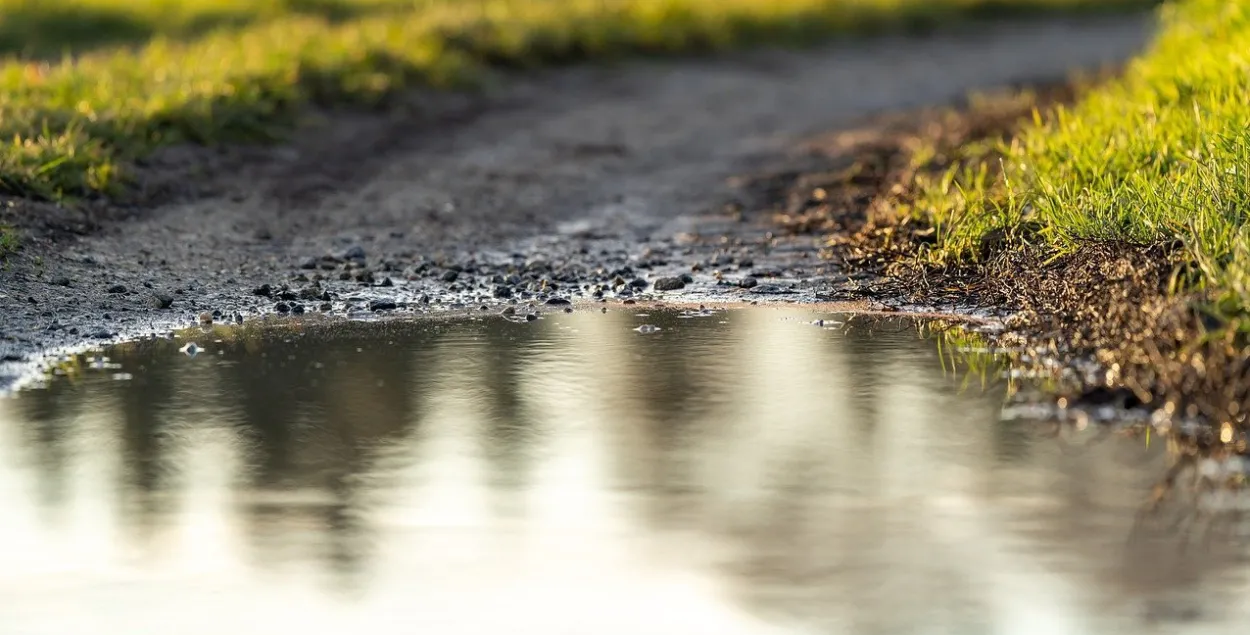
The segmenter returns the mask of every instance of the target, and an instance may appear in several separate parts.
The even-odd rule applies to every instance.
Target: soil
[[[1056,254],[1041,240],[1029,240],[1030,226],[989,234],[980,243],[976,261],[944,266],[926,250],[936,235],[926,221],[901,213],[917,194],[917,175],[938,178],[952,168],[963,169],[958,149],[993,141],[1008,141],[1037,108],[1043,118],[1053,104],[1071,102],[1081,89],[1070,83],[1036,87],[1027,95],[1009,95],[958,108],[918,110],[905,117],[884,117],[813,140],[809,146],[827,158],[819,169],[776,173],[755,182],[761,198],[771,204],[778,227],[791,235],[823,236],[822,257],[846,274],[867,276],[858,289],[841,289],[838,299],[883,300],[930,313],[965,314],[979,310],[1008,316],[984,331],[986,346],[1009,352],[1013,374],[1042,380],[1050,411],[1030,410],[1049,419],[1113,421],[1128,428],[1149,423],[1158,431],[1172,430],[1194,456],[1214,450],[1244,454],[1248,448],[1246,413],[1250,411],[1250,343],[1245,315],[1221,311],[1220,296],[1201,288],[1198,268],[1178,242],[1143,244],[1089,240],[1070,253]],[[1039,406],[1036,393],[1020,393],[1020,400]]]
[[[773,204],[789,178],[851,164],[855,157],[805,143],[831,129],[845,130],[870,117],[961,101],[972,91],[1059,80],[1072,71],[1118,64],[1146,44],[1153,22],[1144,15],[1113,18],[982,23],[924,37],[882,37],[797,52],[765,51],[717,58],[576,68],[506,79],[478,95],[408,95],[392,101],[384,112],[316,113],[283,147],[174,148],[135,166],[136,187],[121,199],[57,206],[16,199],[0,210],[0,222],[18,227],[23,241],[0,275],[0,386],[11,386],[40,356],[69,347],[100,344],[203,322],[321,313],[348,317],[490,310],[567,310],[565,300],[629,302],[663,297],[682,302],[853,301],[862,309],[892,310],[898,299],[863,293],[879,271],[845,260],[820,259],[820,234],[776,231]]]

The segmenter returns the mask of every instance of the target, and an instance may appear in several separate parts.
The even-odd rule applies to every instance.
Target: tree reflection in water
[[[1025,422],[998,422],[1004,389],[991,367],[985,389],[939,359],[938,345],[905,320],[851,324],[853,329],[821,329],[802,311],[757,310],[690,318],[673,312],[554,315],[531,325],[492,319],[458,322],[313,325],[196,334],[206,352],[192,359],[177,353],[180,342],[157,340],[124,346],[107,353],[135,379],[111,382],[107,373],[86,373],[0,404],[0,437],[17,451],[0,454],[0,497],[17,474],[30,486],[10,513],[35,514],[47,534],[77,523],[81,532],[109,522],[156,567],[179,535],[202,535],[205,522],[241,540],[180,547],[211,551],[280,576],[317,568],[336,589],[364,597],[415,574],[409,558],[459,534],[516,566],[549,568],[579,549],[623,548],[641,562],[702,572],[738,607],[770,623],[859,632],[893,632],[931,623],[978,631],[1030,620],[1065,631],[1125,613],[1125,605],[1141,600],[1148,608],[1231,567],[1231,559],[1154,559],[1160,533],[1193,533],[1157,519],[1200,515],[1206,544],[1241,525],[1241,509],[1206,510],[1202,501],[1241,487],[1234,477],[1192,488],[1160,488],[1172,514],[1157,513],[1134,526],[1135,507],[1166,468],[1164,451],[1114,439],[1069,452]],[[1170,479],[1222,470],[1183,453]],[[575,542],[554,545],[534,532],[554,532]],[[650,336],[632,331],[642,321],[662,327]],[[106,518],[92,492],[108,492]],[[1198,492],[1189,503],[1173,503],[1181,492]],[[602,576],[627,575],[608,565]]]

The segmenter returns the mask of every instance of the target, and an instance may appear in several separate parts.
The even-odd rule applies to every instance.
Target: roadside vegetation
[[[999,343],[1024,351],[1040,373],[1060,376],[1061,404],[1115,405],[1150,408],[1156,422],[1199,421],[1214,424],[1220,443],[1250,444],[1250,130],[1250,0],[1183,0],[1163,6],[1162,32],[1151,48],[1116,77],[973,102],[967,108],[877,125],[877,135],[849,153],[856,160],[830,181],[797,187],[779,220],[794,230],[829,232],[827,255],[848,267],[887,274],[867,295],[942,305],[984,305],[1017,310]]]
[[[1096,240],[1143,245],[1176,242],[1200,272],[1199,285],[1225,297],[1224,308],[1250,306],[1250,103],[1250,0],[1188,0],[1164,7],[1164,30],[1152,50],[1129,66],[1122,78],[1088,92],[1074,106],[1061,106],[1002,144],[969,148],[984,160],[964,162],[956,171],[929,182],[915,211],[930,215],[941,231],[937,258],[957,261],[981,256],[987,235],[1041,246],[1058,254],[1071,253]]]

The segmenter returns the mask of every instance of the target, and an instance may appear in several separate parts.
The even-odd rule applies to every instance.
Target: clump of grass
[[[932,25],[957,16],[1050,9],[1104,10],[1152,3],[1148,0],[261,0],[0,0],[0,49],[10,54],[0,71],[0,193],[50,199],[110,192],[124,181],[124,164],[156,147],[181,142],[206,143],[279,138],[302,110],[312,104],[372,104],[408,87],[459,87],[471,84],[492,68],[522,68],[628,55],[712,51],[760,43],[796,44],[836,34]]]
[[[1058,254],[1073,252],[1090,241],[1114,241],[1143,245],[1177,241],[1200,270],[1198,285],[1219,296],[1217,304],[1232,313],[1250,305],[1250,100],[1250,0],[1189,0],[1165,6],[1163,33],[1148,53],[1130,65],[1122,78],[1089,92],[1074,107],[1060,107],[1044,120],[1039,118],[1009,142],[981,153],[985,160],[927,183],[918,210],[930,216],[942,229],[937,258],[949,260],[977,259],[987,236],[1005,234],[1018,241],[1029,241]]]

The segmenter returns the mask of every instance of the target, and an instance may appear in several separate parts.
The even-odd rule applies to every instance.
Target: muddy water
[[[556,634],[1068,633],[1231,632],[1246,620],[1250,566],[1230,536],[1200,541],[1169,531],[1134,532],[1137,510],[1168,464],[1164,445],[1067,429],[1061,443],[1035,423],[999,420],[1004,389],[992,359],[965,356],[904,320],[814,325],[808,313],[761,308],[695,317],[622,311],[549,315],[535,322],[477,321],[213,333],[196,337],[197,356],[178,352],[185,341],[151,341],[113,350],[41,388],[0,403],[0,634],[520,633]]]

